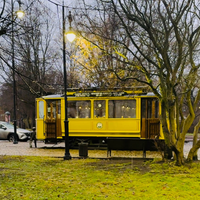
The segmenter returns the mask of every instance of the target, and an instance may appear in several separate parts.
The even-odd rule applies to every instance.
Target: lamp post
[[[65,35],[69,41],[72,42],[75,38],[76,37],[74,33],[73,33],[71,29],[71,25],[72,19],[71,12],[69,12],[68,20],[70,25],[69,32],[66,33],[65,30],[65,19],[64,4],[64,0],[63,2],[62,10],[63,28],[63,62],[64,80],[64,90],[65,108],[65,119],[64,123],[65,131],[65,151],[64,160],[70,160],[71,158],[71,156],[69,150],[69,127],[68,114],[68,110],[67,93],[67,80],[66,63],[66,40]]]
[[[15,59],[14,42],[14,2],[15,1],[11,0],[11,18],[12,22],[11,27],[11,38],[12,46],[11,44],[12,48],[12,62],[13,78],[13,97],[14,111],[13,115],[14,129],[14,137],[13,144],[18,144],[17,137],[16,128],[17,130],[16,125],[16,90],[15,73]],[[16,1],[19,3],[19,9],[16,13],[16,15],[18,18],[22,18],[24,16],[24,12],[21,9],[21,1],[19,0]]]

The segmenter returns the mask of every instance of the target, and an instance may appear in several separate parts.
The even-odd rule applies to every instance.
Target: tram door
[[[159,110],[159,102],[157,98],[142,98],[141,101],[141,138],[154,139],[160,136],[160,129]]]
[[[36,114],[37,112],[36,126],[37,132],[36,130],[37,136],[37,138],[44,138],[44,126],[45,110],[45,100],[41,98],[37,100],[36,109],[37,107]]]
[[[45,140],[46,142],[53,141],[51,142],[55,141],[56,142],[58,137],[62,137],[61,126],[61,101],[59,100],[48,100],[46,101],[47,107],[47,111],[46,109],[47,115],[45,123]]]

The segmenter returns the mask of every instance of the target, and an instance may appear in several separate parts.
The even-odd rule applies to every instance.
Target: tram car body
[[[141,150],[143,149],[150,150],[155,147],[155,140],[164,142],[164,138],[159,117],[160,115],[160,107],[158,99],[151,93],[144,93],[141,91],[133,91],[72,91],[67,93],[68,108],[69,134],[69,142],[80,141],[86,141],[90,144],[103,142],[113,149],[132,150]],[[64,124],[65,118],[65,100],[63,95],[49,95],[36,99],[37,115],[36,119],[37,139],[46,141],[44,143],[53,142],[57,142],[64,139],[65,135],[65,128]]]

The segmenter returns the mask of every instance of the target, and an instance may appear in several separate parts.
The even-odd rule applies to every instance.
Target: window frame
[[[71,100],[69,101],[68,102],[68,109],[67,109],[68,113],[67,111],[68,117],[70,119],[91,119],[92,114],[91,112],[92,104],[91,100]],[[77,102],[88,102],[89,104],[88,110],[89,108],[88,115],[89,113],[88,117],[80,117],[81,113],[80,115],[78,108],[83,105],[78,105],[77,106]],[[69,114],[70,110],[69,109],[73,109],[71,108],[75,108],[75,117],[70,117],[70,112]],[[75,107],[70,107],[70,103],[73,103],[71,102],[75,103]]]
[[[137,117],[137,103],[136,99],[109,99],[108,102],[108,119],[136,119]],[[128,101],[130,101],[134,102],[134,106],[136,107],[131,108],[131,107],[128,109],[134,109],[134,113],[129,113],[131,114],[130,117],[127,117],[127,113],[123,112],[125,113],[123,115],[121,108],[118,112],[120,112],[121,117],[118,117],[119,113],[118,115],[116,110],[117,109],[118,105],[116,105],[116,108],[113,108],[113,112],[112,115],[113,117],[109,117],[111,116],[110,111],[110,106],[112,105],[109,105],[109,102],[114,102],[112,101],[116,101],[121,103],[123,100],[125,105]],[[115,112],[115,114],[113,113]],[[115,118],[114,116],[115,115]],[[132,116],[134,117],[131,117]],[[115,111],[114,110],[115,109]]]

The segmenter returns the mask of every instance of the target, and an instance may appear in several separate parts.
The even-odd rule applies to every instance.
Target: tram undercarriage
[[[164,140],[154,139],[150,139],[130,138],[122,138],[104,137],[98,138],[92,137],[94,138],[81,137],[75,138],[77,137],[69,137],[69,145],[70,149],[77,149],[81,143],[87,143],[89,149],[107,149],[108,151],[113,150],[125,150],[146,151],[159,151],[159,150],[163,151],[165,146]],[[50,138],[52,139],[45,139],[45,144],[54,143],[54,144],[65,141],[63,137],[63,139],[54,139]]]

